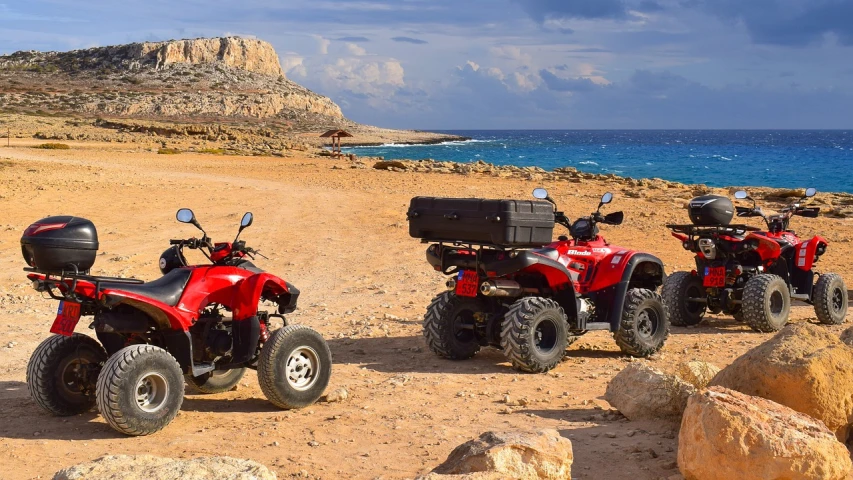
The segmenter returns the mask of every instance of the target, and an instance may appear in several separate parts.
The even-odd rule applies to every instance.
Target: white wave
[[[594,165],[598,166],[599,164],[593,161],[582,161],[578,163],[582,165]]]

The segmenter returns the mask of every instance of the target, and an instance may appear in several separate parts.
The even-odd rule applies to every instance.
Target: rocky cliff
[[[136,43],[63,52],[18,52],[0,57],[0,107],[6,111],[40,113],[75,113],[136,118],[198,120],[281,120],[291,127],[302,130],[314,128],[353,126],[343,115],[339,107],[327,97],[319,95],[285,78],[275,51],[268,42],[236,37]]]

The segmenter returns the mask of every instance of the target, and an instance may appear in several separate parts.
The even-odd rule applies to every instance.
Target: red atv
[[[803,241],[788,227],[791,216],[818,217],[820,207],[803,207],[800,202],[815,195],[817,190],[809,187],[802,198],[782,209],[779,214],[766,216],[745,191],[737,191],[734,197],[753,201],[752,207],[732,207],[731,201],[724,197],[706,196],[695,199],[689,204],[694,225],[668,225],[686,249],[696,253],[696,270],[689,272],[675,272],[667,278],[663,288],[663,296],[673,325],[695,325],[701,321],[706,311],[729,314],[760,332],[778,331],[787,323],[792,298],[814,304],[818,320],[825,324],[840,324],[844,322],[848,304],[847,289],[840,275],[833,273],[816,274],[812,268],[826,250],[828,241],[819,236]],[[745,225],[730,225],[734,210],[740,218],[759,217],[765,221],[768,231]],[[714,204],[718,205],[714,211],[710,208]]]
[[[252,224],[252,213],[245,214],[234,242],[213,244],[188,208],[177,212],[178,221],[195,225],[203,234],[202,239],[172,240],[159,263],[164,276],[152,282],[88,275],[98,249],[97,231],[89,220],[67,216],[49,217],[31,225],[22,236],[22,249],[34,288],[61,302],[51,332],[57,334],[43,341],[34,352],[27,367],[27,387],[36,403],[53,415],[64,416],[86,412],[96,405],[111,427],[128,435],[147,435],[163,429],[177,414],[184,399],[184,380],[201,393],[218,393],[232,389],[250,367],[257,370],[261,390],[272,403],[281,408],[307,407],[319,398],[329,381],[332,360],[327,344],[317,332],[303,325],[289,325],[282,315],[295,310],[299,291],[291,284],[254,266],[249,260],[259,253],[238,239],[241,231]],[[200,250],[212,264],[188,266],[182,251],[187,248]],[[73,331],[82,316],[92,316],[89,328],[94,330],[97,339]],[[269,301],[278,305],[277,314],[259,310],[259,301]],[[270,332],[271,318],[279,317],[285,327]]]
[[[424,335],[431,350],[439,356],[451,359],[468,359],[485,346],[500,348],[516,369],[528,372],[545,372],[555,367],[565,355],[566,348],[580,336],[592,330],[607,330],[613,333],[617,344],[623,352],[633,356],[649,356],[662,347],[669,333],[669,326],[661,299],[655,291],[664,281],[663,263],[654,256],[610,245],[598,233],[598,224],[620,225],[624,213],[599,214],[600,207],[612,201],[612,193],[605,194],[595,212],[572,223],[555,205],[544,189],[535,189],[534,196],[547,202],[501,200],[414,198],[409,209],[410,234],[426,241],[438,241],[427,248],[427,260],[437,270],[453,277],[447,283],[449,291],[438,295],[431,303],[424,318]],[[551,241],[554,223],[568,227],[572,240],[562,235],[556,243]],[[494,232],[488,239],[482,234],[483,230]]]

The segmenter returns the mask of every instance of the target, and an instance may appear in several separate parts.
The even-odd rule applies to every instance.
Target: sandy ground
[[[573,478],[607,478],[658,479],[676,475],[676,426],[630,422],[616,415],[604,415],[611,408],[602,398],[608,380],[627,364],[607,332],[592,332],[573,345],[565,362],[546,375],[517,374],[497,351],[485,350],[465,363],[439,359],[425,348],[419,322],[430,299],[443,289],[444,277],[427,267],[423,245],[408,236],[405,214],[411,195],[443,195],[528,198],[536,183],[517,179],[348,169],[342,160],[307,158],[228,157],[187,154],[169,156],[129,151],[127,146],[70,143],[72,150],[54,152],[23,147],[36,142],[14,139],[12,148],[0,147],[0,387],[0,477],[7,479],[50,478],[58,469],[109,454],[148,454],[179,457],[227,455],[255,460],[271,467],[282,478],[409,478],[438,466],[455,446],[488,430],[554,428],[574,442]],[[301,288],[300,308],[289,320],[315,327],[327,338],[335,358],[330,388],[347,387],[351,400],[293,411],[279,411],[265,400],[251,371],[235,391],[217,395],[187,395],[180,414],[167,429],[149,437],[125,437],[112,430],[96,413],[64,418],[49,417],[30,400],[24,383],[27,359],[47,335],[57,302],[37,296],[25,278],[18,240],[30,222],[51,214],[72,214],[92,219],[99,228],[101,250],[94,273],[157,279],[157,259],[170,238],[194,237],[196,230],[173,219],[178,207],[190,207],[214,239],[230,240],[244,211],[253,211],[256,220],[242,237],[270,258],[256,263]],[[662,225],[687,220],[679,200],[661,196],[638,199],[618,195],[610,208],[626,211],[625,224],[601,229],[612,243],[646,250],[663,258],[669,272],[690,267],[691,257]],[[667,370],[683,361],[698,359],[724,366],[746,350],[770,337],[728,320],[712,318],[697,328],[674,328],[666,347],[650,363]],[[853,220],[795,218],[794,225],[804,236],[819,232],[832,242],[819,267],[852,278],[848,261]],[[589,213],[609,186],[601,181],[544,184],[571,218]],[[815,321],[811,306],[794,306],[793,321]],[[504,414],[503,395],[528,403]],[[840,333],[849,324],[827,329]],[[90,332],[82,321],[77,331]]]

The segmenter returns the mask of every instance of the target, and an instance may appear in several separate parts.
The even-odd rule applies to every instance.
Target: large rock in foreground
[[[74,466],[61,470],[55,474],[54,480],[205,480],[213,479],[220,480],[276,480],[276,475],[266,467],[253,461],[226,457],[205,457],[185,460],[143,455],[134,456],[124,455],[111,455],[86,463]]]
[[[720,371],[720,368],[707,362],[693,360],[681,364],[678,368],[677,374],[681,379],[699,389],[705,388]]]
[[[696,391],[694,387],[676,376],[663,373],[643,363],[638,362],[631,364],[616,375],[608,384],[604,398],[615,408],[630,420],[663,420],[678,421],[686,406],[688,397]]]
[[[437,467],[429,474],[419,478],[423,480],[459,479],[478,480],[514,478],[520,480],[535,480],[540,479],[559,480],[571,478],[571,467],[573,460],[572,444],[568,439],[561,437],[557,431],[552,429],[545,429],[537,432],[486,432],[477,439],[469,441],[455,448],[446,461]]]
[[[752,349],[721,371],[710,383],[747,394],[768,399],[820,420],[843,442],[848,439],[853,418],[853,349],[823,327],[805,323],[798,323],[786,327],[770,340]]]
[[[771,401],[718,387],[713,387],[690,398],[683,418],[679,436],[678,465],[686,480],[754,480],[775,479],[798,480],[846,480],[852,468],[849,452],[821,422]]]

